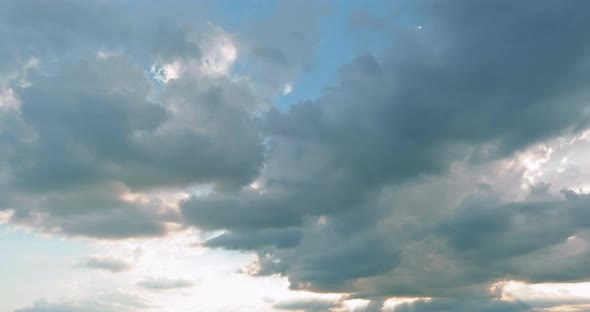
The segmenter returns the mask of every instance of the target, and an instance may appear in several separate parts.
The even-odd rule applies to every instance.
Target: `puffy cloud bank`
[[[105,239],[163,236],[189,226],[222,233],[204,242],[205,247],[254,252],[258,260],[247,271],[254,276],[279,275],[287,277],[293,290],[345,294],[350,298],[371,300],[366,310],[386,310],[389,297],[431,298],[393,306],[393,311],[526,311],[536,304],[508,300],[506,294],[492,286],[509,279],[537,283],[589,280],[590,196],[566,180],[586,183],[583,172],[562,160],[563,169],[542,169],[556,161],[551,152],[585,144],[585,137],[575,137],[590,126],[589,86],[590,80],[590,3],[549,1],[479,2],[458,0],[443,4],[430,1],[397,1],[387,7],[387,20],[359,10],[350,19],[351,36],[379,33],[386,48],[361,54],[340,68],[335,83],[316,98],[295,103],[285,111],[274,108],[268,89],[280,95],[281,87],[309,65],[318,34],[314,31],[328,7],[289,3],[241,32],[230,33],[209,22],[191,23],[173,8],[164,11],[148,5],[140,15],[126,20],[134,5],[60,1],[51,4],[26,1],[0,4],[0,37],[6,48],[0,51],[0,210],[7,211],[8,222],[50,233]],[[306,300],[278,302],[275,309],[333,312],[344,307],[340,301]],[[193,287],[190,280],[151,279],[138,282],[139,287],[155,290]],[[116,272],[128,270],[129,264],[116,259],[90,258],[84,266]],[[86,311],[77,303],[38,303],[24,311]]]

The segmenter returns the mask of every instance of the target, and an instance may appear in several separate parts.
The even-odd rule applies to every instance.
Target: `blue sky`
[[[56,0],[49,3],[25,0],[0,3],[0,152],[0,312],[222,312],[587,311],[590,306],[590,192],[589,53],[590,11],[586,2],[531,1],[499,2],[395,0],[391,1],[127,1],[121,2]]]

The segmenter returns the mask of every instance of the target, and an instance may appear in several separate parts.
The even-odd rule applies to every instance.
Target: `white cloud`
[[[206,26],[195,30],[187,34],[186,40],[189,45],[198,48],[199,53],[189,54],[179,56],[166,60],[161,60],[153,64],[150,68],[150,74],[154,80],[161,84],[165,84],[173,80],[179,79],[184,76],[195,77],[199,77],[216,78],[229,75],[232,66],[236,61],[238,54],[236,45],[228,33],[224,31],[221,27],[211,23],[206,23]]]
[[[50,311],[71,312],[131,312],[151,308],[149,300],[144,297],[133,293],[129,293],[118,290],[104,293],[79,299],[50,301],[43,299],[37,301],[30,306],[25,308],[16,310],[15,312],[46,312]]]
[[[4,211],[0,211],[0,225],[8,223],[11,217],[14,213],[14,211],[12,210],[8,210]]]
[[[206,37],[199,45],[202,54],[200,60],[200,70],[203,74],[211,76],[220,76],[227,75],[232,66],[236,60],[238,52],[236,47],[229,35],[225,33],[221,27],[215,25],[213,34]]]
[[[533,284],[517,281],[508,281],[501,284],[502,291],[505,298],[511,298],[519,300],[535,308],[544,308],[565,305],[565,304],[572,305],[590,304],[590,282],[570,283],[555,283]]]
[[[171,80],[178,79],[182,71],[182,66],[179,60],[174,62],[166,64],[160,65],[152,65],[150,69],[150,73],[153,79],[162,84],[167,83]]]
[[[4,87],[4,88],[0,86],[0,111],[4,109],[17,109],[19,105],[18,101],[12,88]]]
[[[283,95],[287,95],[293,92],[294,91],[293,84],[291,83],[286,83],[283,87],[282,93]]]

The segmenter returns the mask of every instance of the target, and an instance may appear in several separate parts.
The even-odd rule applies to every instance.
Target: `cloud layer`
[[[446,194],[427,192],[426,187],[458,166],[472,172],[475,181],[478,168],[499,169],[507,159],[537,143],[588,127],[588,115],[586,86],[588,47],[582,38],[590,25],[579,8],[547,2],[520,2],[501,9],[466,1],[457,1],[447,6],[438,6],[429,2],[405,3],[403,13],[415,15],[424,22],[421,29],[394,28],[395,41],[380,55],[364,54],[341,69],[338,86],[326,91],[320,99],[298,103],[285,113],[270,112],[265,123],[272,146],[268,160],[259,180],[262,187],[233,192],[214,192],[205,197],[194,197],[182,204],[183,215],[199,228],[239,231],[299,227],[305,230],[299,246],[290,249],[259,247],[261,274],[283,274],[289,277],[292,288],[326,292],[352,292],[362,297],[387,296],[490,296],[487,290],[490,284],[503,279],[515,279],[543,282],[588,278],[578,257],[572,257],[552,270],[537,255],[551,253],[570,238],[586,231],[587,199],[568,191],[541,201],[530,199],[509,200],[500,192],[494,191],[505,177],[493,176],[493,172],[480,172],[493,178],[476,189],[471,185],[457,186]],[[425,198],[418,203],[399,190],[412,187]],[[454,203],[447,205],[437,196],[456,196]],[[518,188],[520,181],[515,168],[513,184]],[[236,242],[227,240],[227,248],[236,248]]]
[[[0,39],[9,47],[0,52],[0,211],[5,211],[9,223],[48,233],[102,240],[161,237],[195,226],[207,236],[200,246],[255,254],[258,260],[243,272],[257,276],[286,276],[292,290],[344,294],[346,299],[368,299],[366,310],[384,311],[389,297],[417,297],[421,300],[395,306],[392,311],[527,311],[535,306],[508,300],[493,286],[512,279],[534,283],[583,281],[590,278],[586,260],[590,254],[590,195],[577,188],[589,182],[565,159],[552,176],[539,168],[553,160],[551,152],[581,143],[580,133],[590,126],[589,90],[590,66],[590,2],[525,1],[492,3],[457,0],[444,5],[428,1],[398,1],[386,6],[387,20],[360,8],[346,18],[351,37],[380,35],[383,49],[364,51],[339,69],[333,84],[326,86],[318,97],[293,103],[286,111],[273,106],[273,97],[292,92],[297,76],[314,67],[314,51],[321,42],[322,17],[335,9],[328,4],[283,3],[239,30],[228,31],[204,18],[181,13],[201,9],[187,3],[166,9],[150,4],[135,17],[136,4],[86,3],[65,0],[53,5],[23,1],[0,4]],[[108,311],[117,305],[130,310],[151,307],[141,299],[114,304],[103,296],[84,301],[38,302],[22,311]],[[275,310],[335,311],[344,307],[342,301],[312,300],[275,302]],[[136,287],[154,291],[194,287],[194,281],[161,277],[138,281]],[[90,257],[83,266],[115,272],[130,270],[132,263],[109,257]],[[561,138],[571,138],[570,143],[554,143]],[[562,183],[569,177],[578,184]]]

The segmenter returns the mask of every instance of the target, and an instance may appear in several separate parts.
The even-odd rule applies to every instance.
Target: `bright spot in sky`
[[[503,287],[504,294],[508,297],[517,299],[531,305],[547,303],[548,302],[563,302],[567,300],[570,300],[582,302],[590,302],[590,283],[586,282],[576,283],[553,283],[529,284],[517,281],[508,281]]]
[[[221,35],[211,39],[201,46],[203,55],[201,61],[201,70],[206,74],[214,76],[227,74],[237,57],[237,49],[230,39],[226,35]]]
[[[14,211],[12,210],[8,210],[4,211],[0,211],[0,224],[3,224],[8,223],[8,222],[13,214],[14,214]]]
[[[201,54],[188,57],[181,57],[164,64],[153,64],[150,69],[150,74],[155,81],[160,84],[165,84],[172,80],[179,79],[183,76],[190,76],[221,77],[229,74],[231,67],[237,59],[237,49],[230,37],[224,33],[221,28],[216,28],[217,34],[198,39],[195,43],[199,48]]]
[[[180,77],[181,69],[181,64],[178,62],[173,62],[173,63],[161,65],[161,66],[152,65],[150,72],[154,80],[161,84],[167,83],[171,80],[177,79]]]
[[[14,93],[14,91],[10,88],[2,88],[0,85],[0,109],[4,108],[9,109],[7,108],[11,108],[13,109],[18,107],[18,101]]]
[[[286,83],[283,88],[282,94],[285,95],[287,95],[293,92],[294,89],[292,83]]]

